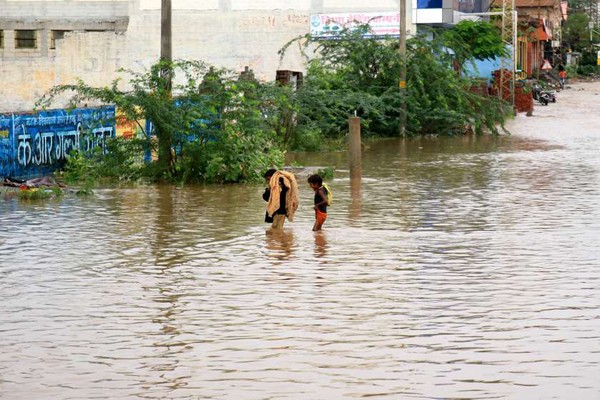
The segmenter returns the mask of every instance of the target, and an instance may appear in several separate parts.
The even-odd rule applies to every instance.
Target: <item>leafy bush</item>
[[[587,76],[600,75],[600,66],[587,64],[588,65],[579,65],[577,68],[577,74],[583,76]]]
[[[18,191],[18,198],[24,200],[36,200],[47,199],[53,197],[60,197],[63,195],[63,191],[59,187],[43,188],[33,188],[21,190]]]
[[[72,150],[68,157],[65,166],[58,174],[64,179],[66,183],[71,185],[86,181],[90,181],[93,183],[97,177],[94,168],[93,164],[89,158],[85,156],[82,151]]]
[[[348,130],[348,119],[352,114],[361,117],[362,136],[399,136],[399,120],[402,101],[407,105],[407,135],[426,135],[430,134],[451,135],[473,131],[479,134],[484,132],[499,133],[497,125],[502,123],[512,109],[500,100],[473,92],[473,80],[462,77],[454,67],[474,59],[492,58],[505,52],[497,29],[487,23],[474,23],[470,21],[447,31],[434,31],[426,38],[421,36],[409,39],[407,46],[407,91],[398,90],[398,83],[402,64],[398,52],[398,41],[364,36],[370,30],[367,25],[342,30],[340,40],[327,40],[318,42],[314,57],[307,59],[307,75],[303,86],[294,94],[297,105],[296,127],[291,144],[295,150],[314,149],[318,141],[317,134],[325,138],[343,138]],[[304,43],[307,49],[315,45],[308,36],[295,39]],[[289,44],[281,50],[283,55]]]
[[[322,180],[330,180],[334,178],[335,172],[333,168],[334,167],[326,167],[322,169],[320,169],[316,172],[324,179]]]
[[[48,106],[59,93],[72,92],[71,104],[75,105],[88,99],[116,105],[129,121],[148,119],[154,126],[155,141],[146,131],[142,137],[132,140],[118,139],[107,143],[108,158],[99,150],[84,154],[80,153],[68,161],[65,172],[71,179],[94,179],[102,176],[125,180],[147,178],[157,181],[187,182],[192,181],[225,182],[238,182],[261,179],[261,171],[283,160],[282,144],[275,127],[283,109],[280,104],[285,98],[284,89],[272,84],[264,84],[257,81],[249,74],[240,75],[228,70],[211,67],[200,61],[181,61],[170,62],[160,61],[144,73],[123,70],[131,76],[128,82],[131,89],[121,89],[117,79],[110,87],[96,88],[79,81],[73,85],[61,85],[53,88],[40,99],[38,106]],[[150,149],[158,158],[148,165],[139,162]],[[175,83],[171,90],[166,77],[172,77]]]

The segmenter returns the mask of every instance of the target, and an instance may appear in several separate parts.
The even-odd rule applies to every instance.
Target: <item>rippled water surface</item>
[[[336,165],[336,177],[330,183],[336,197],[322,233],[313,234],[312,193],[303,176],[300,180],[301,204],[293,223],[287,223],[283,232],[271,232],[265,224],[261,185],[174,187],[146,187],[98,190],[90,197],[28,202],[3,194],[0,199],[0,398],[5,399],[535,399],[600,399],[600,136],[543,142],[514,137],[434,139],[372,142],[365,148],[361,181],[349,179],[345,154],[297,155],[295,162],[306,165]]]

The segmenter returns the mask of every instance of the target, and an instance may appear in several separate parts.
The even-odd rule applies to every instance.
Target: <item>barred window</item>
[[[51,32],[50,45],[50,49],[56,49],[56,40],[60,40],[64,38],[65,34],[66,33],[70,31],[66,30],[52,30]]]
[[[15,30],[15,48],[20,49],[33,49],[37,48],[37,32],[34,30]]]

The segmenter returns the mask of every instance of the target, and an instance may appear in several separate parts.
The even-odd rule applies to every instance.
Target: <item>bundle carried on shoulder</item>
[[[289,221],[293,221],[294,216],[299,204],[299,192],[297,182],[295,177],[291,172],[283,171],[276,171],[270,179],[269,184],[271,196],[267,205],[267,212],[270,217],[280,208],[280,200],[281,188],[279,184],[281,178],[284,186],[288,189],[288,194],[286,200],[286,214]]]
[[[324,188],[327,198],[327,206],[331,206],[331,205],[333,201],[333,195],[331,190],[329,186],[325,183],[323,183],[322,186]]]

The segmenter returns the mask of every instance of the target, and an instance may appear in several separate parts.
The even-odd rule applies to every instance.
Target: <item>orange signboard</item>
[[[145,126],[145,119],[137,120],[131,120],[127,119],[125,115],[121,111],[117,109],[116,116],[116,137],[122,137],[128,139],[135,137],[143,133],[143,129],[141,128]]]

